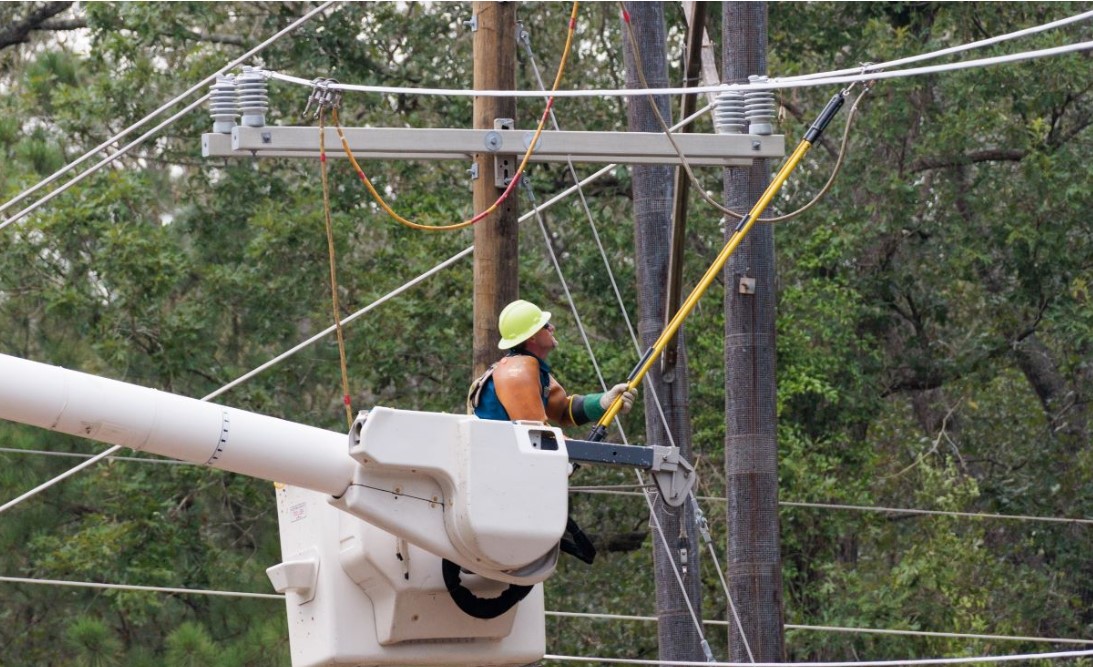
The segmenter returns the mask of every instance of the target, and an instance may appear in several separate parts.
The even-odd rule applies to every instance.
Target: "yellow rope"
[[[349,387],[345,346],[340,314],[336,268],[336,255],[333,234],[325,146],[324,108],[319,109],[319,135],[320,159],[324,216],[329,258],[329,268],[333,316],[336,332],[340,361],[341,380],[343,393],[343,399],[348,427],[352,427],[353,417]]]
[[[402,224],[413,229],[425,231],[452,231],[464,228],[474,224],[491,214],[505,201],[518,184],[539,140],[554,102],[554,97],[550,96],[533,137],[512,180],[495,202],[485,210],[466,220],[448,225],[425,225],[408,220],[393,210],[384,200],[358,163],[348,143],[338,118],[337,109],[333,110],[332,116],[344,151],[358,176],[373,198],[390,217]],[[575,1],[572,6],[571,14],[568,26],[568,32],[560,63],[551,91],[555,92],[560,84],[563,75],[575,32],[577,11],[579,3]]]

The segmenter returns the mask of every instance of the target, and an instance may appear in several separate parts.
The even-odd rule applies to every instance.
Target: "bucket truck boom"
[[[693,471],[673,448],[625,446],[571,440],[572,452],[561,430],[538,423],[483,421],[471,416],[377,408],[360,413],[348,436],[292,422],[0,354],[0,418],[276,482],[283,561],[267,570],[276,590],[286,593],[293,665],[520,665],[538,660],[546,652],[542,582],[554,572],[566,523],[569,463],[573,460],[651,469],[667,503],[681,504],[695,481]],[[503,598],[516,590],[510,603],[483,615],[468,611],[467,602]]]

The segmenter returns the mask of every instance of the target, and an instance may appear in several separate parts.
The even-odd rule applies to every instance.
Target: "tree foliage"
[[[787,623],[1027,636],[1084,637],[1093,629],[1089,525],[823,509],[813,503],[1030,516],[1093,517],[1090,391],[1093,372],[1091,108],[1089,55],[1079,55],[879,82],[863,100],[839,180],[817,208],[777,227],[780,495],[782,528]],[[212,121],[196,111],[20,221],[0,230],[0,351],[197,397],[206,395],[331,324],[322,192],[315,161],[202,159],[199,138]],[[13,197],[132,124],[315,6],[309,3],[26,3],[0,4],[0,202]],[[188,466],[116,460],[95,467],[0,515],[2,575],[202,589],[269,591],[264,569],[279,560],[273,493],[266,483]],[[0,625],[3,665],[287,664],[287,629],[278,602],[5,583]],[[471,88],[470,6],[464,3],[342,3],[263,52],[254,63],[290,74],[380,85]],[[769,64],[773,75],[824,71],[949,47],[1076,14],[1078,4],[771,3]],[[469,258],[378,307],[346,329],[353,404],[460,412],[470,368],[472,269]],[[471,233],[422,234],[393,224],[367,197],[345,160],[332,159],[330,196],[343,315],[358,311],[470,245]],[[567,562],[547,584],[548,609],[637,615],[653,613],[647,509],[640,499],[574,493],[572,507],[607,555],[591,569]],[[570,199],[543,211],[543,225],[605,379],[626,377],[637,356],[582,206]],[[216,399],[232,405],[332,429],[343,429],[337,348],[326,339]],[[693,439],[703,496],[723,495],[724,379],[718,284],[686,323]],[[472,214],[463,162],[367,162],[363,166],[400,213],[431,225]],[[1042,644],[795,630],[786,639],[794,659],[894,658],[1041,649]],[[554,364],[571,390],[599,385],[535,219],[521,229],[521,293],[554,311],[563,343]],[[636,311],[631,176],[620,167],[585,190],[585,200],[628,310]],[[613,4],[582,4],[578,37],[562,87],[624,88],[621,27]],[[471,98],[348,94],[341,113],[346,126],[468,127]],[[98,452],[89,442],[2,424],[0,484],[5,500],[69,468],[75,460],[7,451]],[[656,630],[638,623],[550,618],[550,652],[655,656]],[[560,56],[569,5],[526,2],[518,8],[535,56],[520,51],[519,86],[537,89],[536,69],[549,85]],[[626,101],[605,97],[559,99],[554,108],[563,129],[624,129]],[[787,184],[775,207],[785,213],[807,201],[826,179],[839,144],[831,130]],[[721,244],[720,215],[695,197],[690,206],[685,276],[700,276]],[[798,141],[833,90],[823,87],[780,92],[788,147]],[[269,123],[302,125],[307,89],[273,83]],[[1080,24],[976,52],[995,55],[1089,39],[1089,26]],[[541,165],[530,176],[540,202],[572,182],[563,165]],[[705,616],[730,619],[715,569],[703,566]],[[669,78],[678,83],[683,13],[668,4]],[[630,473],[582,469],[573,484],[632,485]],[[722,504],[703,501],[718,544],[724,544]],[[520,100],[518,127],[538,121],[541,101]],[[699,170],[708,191],[720,188],[720,172]],[[723,633],[706,631],[717,655],[725,655]],[[625,426],[644,423],[637,409]]]

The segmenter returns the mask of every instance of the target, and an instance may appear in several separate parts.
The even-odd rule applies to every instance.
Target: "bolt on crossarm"
[[[697,303],[723,269],[727,261],[779,191],[785,181],[814,143],[818,141],[831,121],[845,102],[850,89],[844,89],[832,97],[799,144],[783,165],[750,211],[738,223],[725,246],[661,333],[654,345],[646,351],[627,379],[628,389],[638,388],[644,377],[677,333],[683,322],[693,310]],[[623,406],[621,393],[596,424],[586,440],[594,442],[602,441],[610,424]]]

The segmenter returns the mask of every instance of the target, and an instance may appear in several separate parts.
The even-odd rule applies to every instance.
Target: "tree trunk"
[[[1042,405],[1054,438],[1059,444],[1060,454],[1067,457],[1077,456],[1084,447],[1089,446],[1089,399],[1084,388],[1088,386],[1088,377],[1093,376],[1093,366],[1087,364],[1076,372],[1072,380],[1062,373],[1050,349],[1033,333],[1012,347],[1018,367],[1023,373]],[[1082,380],[1083,370],[1087,380]]]

